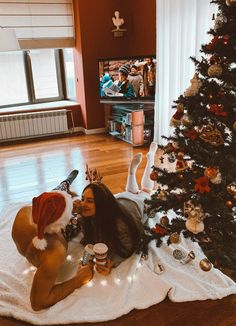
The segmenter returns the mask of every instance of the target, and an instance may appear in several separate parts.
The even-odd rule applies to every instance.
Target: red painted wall
[[[104,118],[103,105],[99,103],[98,66],[98,59],[103,58],[156,54],[156,8],[155,6],[156,0],[128,0],[124,1],[116,0],[101,0],[97,1],[91,0],[73,0],[75,19],[76,47],[74,54],[76,70],[77,84],[77,99],[81,106],[82,117],[84,127],[88,129],[100,128],[104,127]],[[117,9],[120,13],[120,17],[124,18],[125,23],[122,27],[128,30],[122,38],[114,38],[112,31],[113,27],[112,18]]]

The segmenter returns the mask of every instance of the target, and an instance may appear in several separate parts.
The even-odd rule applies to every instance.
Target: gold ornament
[[[225,203],[228,208],[232,208],[233,204],[232,201],[228,200],[225,202]]]
[[[226,0],[226,5],[228,6],[232,6],[235,2],[236,4],[236,0]]]
[[[191,126],[192,122],[192,121],[188,114],[184,114],[181,120],[183,125],[187,127],[190,126]]]
[[[227,186],[227,189],[228,193],[229,193],[234,196],[236,196],[236,183],[234,182],[233,182]]]
[[[180,152],[178,152],[178,154],[176,156],[176,164],[175,168],[176,172],[181,172],[187,170],[189,168],[188,165],[187,161],[184,158],[184,153]]]
[[[218,77],[222,75],[223,70],[221,66],[222,65],[216,64],[211,65],[208,69],[208,75],[211,77]]]
[[[204,172],[204,175],[210,179],[212,179],[216,178],[217,175],[219,171],[218,168],[212,167],[208,167],[210,168],[206,168]]]
[[[169,220],[167,216],[162,216],[160,219],[160,224],[165,227],[168,227],[169,225]]]
[[[202,259],[199,263],[200,268],[204,271],[206,271],[206,272],[211,270],[212,266],[212,264],[207,258],[203,258],[205,259]]]
[[[169,239],[171,243],[175,243],[176,244],[180,242],[180,237],[178,233],[176,232],[175,232],[171,234],[169,238]]]
[[[167,199],[167,195],[168,195],[167,191],[163,190],[162,189],[159,193],[158,198],[161,200],[166,201]]]
[[[213,146],[219,146],[224,144],[224,140],[220,131],[215,127],[211,124],[207,124],[209,125],[206,125],[201,128],[199,137],[205,142],[210,144]]]
[[[166,154],[174,152],[176,148],[175,148],[171,142],[169,142],[163,149],[163,154]]]
[[[236,131],[236,120],[233,124],[233,129],[235,133]]]

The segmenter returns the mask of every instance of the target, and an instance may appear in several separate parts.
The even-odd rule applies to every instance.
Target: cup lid
[[[93,248],[94,246],[91,244],[87,244],[84,249],[84,250],[90,254],[90,255],[94,255],[95,254]]]
[[[103,254],[107,252],[108,250],[108,248],[106,244],[104,243],[97,243],[93,246],[93,250],[95,254]]]

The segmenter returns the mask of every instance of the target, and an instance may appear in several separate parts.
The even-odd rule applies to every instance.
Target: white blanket
[[[133,309],[143,309],[160,302],[168,295],[171,301],[178,302],[211,299],[219,299],[236,292],[236,284],[228,277],[213,267],[209,272],[202,271],[199,267],[199,262],[204,256],[198,245],[182,238],[181,245],[188,250],[194,250],[196,257],[192,262],[184,265],[174,259],[172,253],[174,248],[178,248],[178,245],[169,247],[165,245],[157,249],[154,242],[150,243],[149,255],[147,261],[142,261],[140,255],[134,255],[118,266],[107,278],[95,272],[93,280],[50,308],[39,312],[34,312],[31,308],[29,299],[31,285],[35,270],[17,251],[11,237],[11,228],[16,212],[23,204],[16,204],[5,208],[0,217],[0,315],[11,317],[39,325],[57,324],[78,322],[95,322],[111,320],[127,313]],[[82,254],[83,249],[77,239],[70,243],[67,261],[59,277],[58,281],[64,280],[71,277],[75,272],[78,261]],[[159,275],[155,273],[155,267],[157,262],[161,262],[165,270],[163,274]]]

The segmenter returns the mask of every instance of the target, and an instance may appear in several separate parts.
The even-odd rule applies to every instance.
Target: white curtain
[[[171,132],[169,124],[171,117],[175,112],[171,107],[173,103],[185,90],[190,84],[190,80],[194,74],[195,68],[193,62],[188,58],[195,55],[199,60],[201,57],[200,49],[202,44],[207,43],[212,37],[207,33],[214,24],[212,17],[213,13],[216,13],[216,5],[210,4],[210,0],[156,0],[157,38],[157,77],[156,90],[155,111],[154,140],[163,145],[162,135],[169,136]]]

